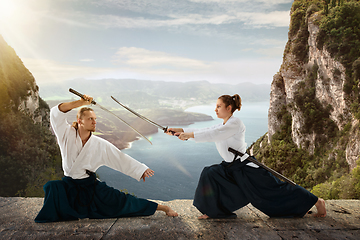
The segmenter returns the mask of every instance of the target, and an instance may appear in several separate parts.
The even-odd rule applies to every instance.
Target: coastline
[[[104,131],[99,128],[99,136],[107,140],[113,144],[121,150],[130,149],[135,141],[142,139],[142,137],[132,130],[127,126],[118,124],[115,131]],[[187,112],[183,111],[181,114],[177,113],[177,115],[172,115],[164,117],[158,119],[154,119],[154,121],[162,126],[187,126],[199,122],[203,122],[210,121],[214,120],[212,116],[201,113],[193,112]],[[131,126],[138,130],[142,134],[147,138],[152,135],[157,134],[160,129],[146,122],[139,118],[132,122]]]
[[[138,197],[162,200],[185,199],[192,199],[197,185],[197,181],[204,166],[209,166],[221,162],[221,158],[213,142],[196,143],[193,141],[181,141],[177,138],[165,134],[160,130],[156,130],[157,134],[147,135],[152,142],[153,146],[143,139],[129,143],[122,151],[137,160],[145,164],[155,171],[156,176],[140,183],[119,172],[105,167],[97,170],[100,179],[107,182],[110,186],[120,190],[125,188],[128,192],[133,193]],[[268,103],[261,103],[257,104],[244,104],[244,107],[240,113],[244,115],[240,117],[247,129],[245,140],[248,146],[266,133],[267,129],[267,116]],[[176,126],[170,125],[170,127],[191,128],[207,128],[219,123],[222,119],[217,118],[210,121],[200,121],[188,126]],[[215,114],[214,106],[209,106],[202,109],[196,109],[197,112],[203,111],[206,115]],[[148,117],[158,123],[155,118]],[[188,109],[193,111],[193,108]]]
[[[214,110],[215,108],[215,104],[208,104],[204,105],[192,106],[181,111],[169,109],[158,115],[153,116],[150,114],[145,115],[155,122],[163,126],[171,126],[187,127],[192,124],[199,125],[198,123],[202,123],[201,126],[205,127],[220,121],[217,117]],[[233,114],[243,121],[247,128],[246,139],[251,141],[247,144],[250,146],[252,142],[256,140],[267,132],[267,123],[265,128],[262,126],[259,128],[258,124],[263,125],[262,121],[267,121],[267,116],[269,103],[267,100],[262,102],[244,102],[241,111],[237,111]],[[116,130],[112,131],[99,131],[104,135],[100,136],[109,141],[119,148],[120,150],[131,149],[134,143],[142,138],[141,137],[124,125],[120,123],[116,124]],[[141,132],[144,136],[148,137],[159,132],[158,128],[146,122],[139,118],[132,122],[131,125]],[[254,128],[257,129],[254,134]]]

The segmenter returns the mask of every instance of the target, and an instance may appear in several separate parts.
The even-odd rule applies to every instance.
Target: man
[[[145,165],[125,154],[109,142],[92,134],[95,130],[96,126],[96,116],[94,112],[91,108],[81,108],[78,113],[77,120],[73,125],[69,125],[66,120],[69,111],[75,108],[91,104],[92,98],[84,94],[84,99],[60,104],[52,108],[50,112],[50,119],[51,125],[55,133],[61,151],[62,159],[62,165],[65,177],[61,180],[51,181],[45,184],[44,188],[45,194],[44,204],[34,222],[50,222],[68,220],[75,220],[81,218],[110,218],[140,216],[146,216],[154,214],[156,210],[164,211],[167,215],[173,217],[179,215],[169,207],[154,202],[132,196],[121,192],[97,180],[94,172],[101,166],[106,165],[132,177],[138,180],[153,176],[154,172]]]

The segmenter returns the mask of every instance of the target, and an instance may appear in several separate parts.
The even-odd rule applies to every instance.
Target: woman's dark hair
[[[225,107],[231,106],[231,108],[232,114],[235,110],[239,110],[240,111],[242,105],[241,102],[241,97],[237,94],[236,94],[232,96],[228,95],[223,95],[218,98],[219,99],[221,99],[225,105]]]

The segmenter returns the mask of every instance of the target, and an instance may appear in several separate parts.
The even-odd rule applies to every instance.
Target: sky
[[[290,18],[290,10],[293,0],[0,0],[0,33],[8,44],[12,47],[33,75],[39,86],[74,79],[83,78],[91,80],[109,78],[172,81],[182,82],[207,80],[212,83],[223,83],[236,84],[244,82],[251,82],[257,84],[271,84],[273,76],[279,71],[288,34]]]

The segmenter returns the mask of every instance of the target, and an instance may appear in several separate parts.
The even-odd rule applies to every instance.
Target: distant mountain
[[[243,101],[247,102],[264,101],[269,101],[270,89],[270,84],[262,84],[258,85],[251,83],[241,83],[236,85],[226,84],[212,84],[206,81],[198,81],[182,83],[183,82],[173,82],[127,79],[107,79],[95,80],[78,79],[46,85],[42,85],[40,89],[40,94],[43,99],[50,100],[69,99],[69,96],[77,97],[68,92],[69,87],[81,92],[93,96],[98,99],[99,103],[114,104],[110,97],[113,96],[124,103],[135,108],[151,108],[158,107],[183,108],[191,106],[212,103],[220,96],[224,94],[228,94],[232,95],[237,93],[241,96]]]

